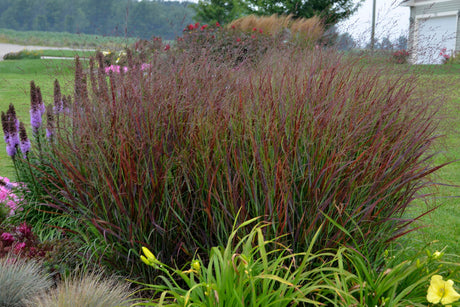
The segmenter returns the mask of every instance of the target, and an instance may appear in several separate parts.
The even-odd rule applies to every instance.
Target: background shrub
[[[21,50],[23,51],[15,52],[11,52],[4,55],[3,58],[5,60],[11,60],[30,59],[40,59],[41,57],[41,52],[39,51]]]

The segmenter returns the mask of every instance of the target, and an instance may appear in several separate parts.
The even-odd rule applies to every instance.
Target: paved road
[[[36,46],[25,46],[13,44],[0,43],[0,61],[2,61],[5,54],[12,52],[17,52],[25,49],[30,50],[51,49],[71,50],[75,50],[76,49],[61,47],[56,47]]]

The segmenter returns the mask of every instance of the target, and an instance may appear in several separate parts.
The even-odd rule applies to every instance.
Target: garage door
[[[455,48],[457,23],[457,15],[451,16],[421,18],[417,19],[416,42],[416,51],[415,62],[418,64],[441,64],[443,59],[440,55],[441,50],[445,48],[450,55]]]

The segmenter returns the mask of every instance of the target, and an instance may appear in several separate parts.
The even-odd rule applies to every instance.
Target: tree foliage
[[[148,39],[154,36],[160,36],[166,39],[173,39],[182,32],[184,25],[191,23],[195,14],[189,2],[164,1],[107,0],[0,0],[0,28],[26,31],[31,30],[94,34],[139,37]]]
[[[271,14],[287,15],[292,14],[294,18],[310,18],[316,15],[324,19],[324,21],[327,26],[331,26],[351,16],[357,9],[363,0],[359,0],[356,4],[354,0],[241,0],[243,3],[246,10],[250,13],[258,15],[273,15]]]
[[[243,12],[241,4],[238,0],[200,0],[197,4],[192,5],[196,12],[195,20],[206,23],[213,24],[217,22],[221,24],[226,24],[239,17]]]

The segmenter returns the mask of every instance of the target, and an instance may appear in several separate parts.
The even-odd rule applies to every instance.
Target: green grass
[[[72,79],[74,70],[74,60],[33,60],[22,60],[0,61],[0,111],[6,111],[10,103],[14,103],[19,119],[25,123],[26,127],[29,126],[30,117],[29,113],[30,101],[30,81],[34,80],[37,85],[41,88],[45,104],[53,103],[53,83],[55,78],[59,78],[65,94],[72,94],[65,92],[65,88],[71,88],[69,83]],[[14,171],[10,157],[6,153],[3,139],[0,146],[0,176],[2,176],[14,179]]]
[[[0,42],[5,43],[11,43],[23,45],[38,45],[45,46],[70,47],[88,49],[102,48],[111,49],[119,49],[135,42],[138,38],[93,35],[83,34],[75,34],[63,32],[22,31],[18,31],[6,29],[0,29]]]
[[[460,80],[460,65],[435,65],[415,66],[411,69],[418,74],[427,92],[434,91],[443,102],[443,107],[440,111],[440,115],[443,119],[438,133],[444,136],[435,150],[439,153],[435,163],[453,162],[435,173],[433,180],[443,184],[434,189],[428,189],[427,193],[436,193],[436,197],[432,198],[432,204],[416,202],[410,212],[415,215],[421,214],[426,207],[439,206],[439,208],[430,214],[423,217],[420,221],[419,225],[427,226],[416,231],[404,238],[403,242],[408,242],[416,248],[432,242],[432,250],[446,247],[446,253],[460,255],[460,212],[458,208],[460,193],[460,91],[458,85]]]

